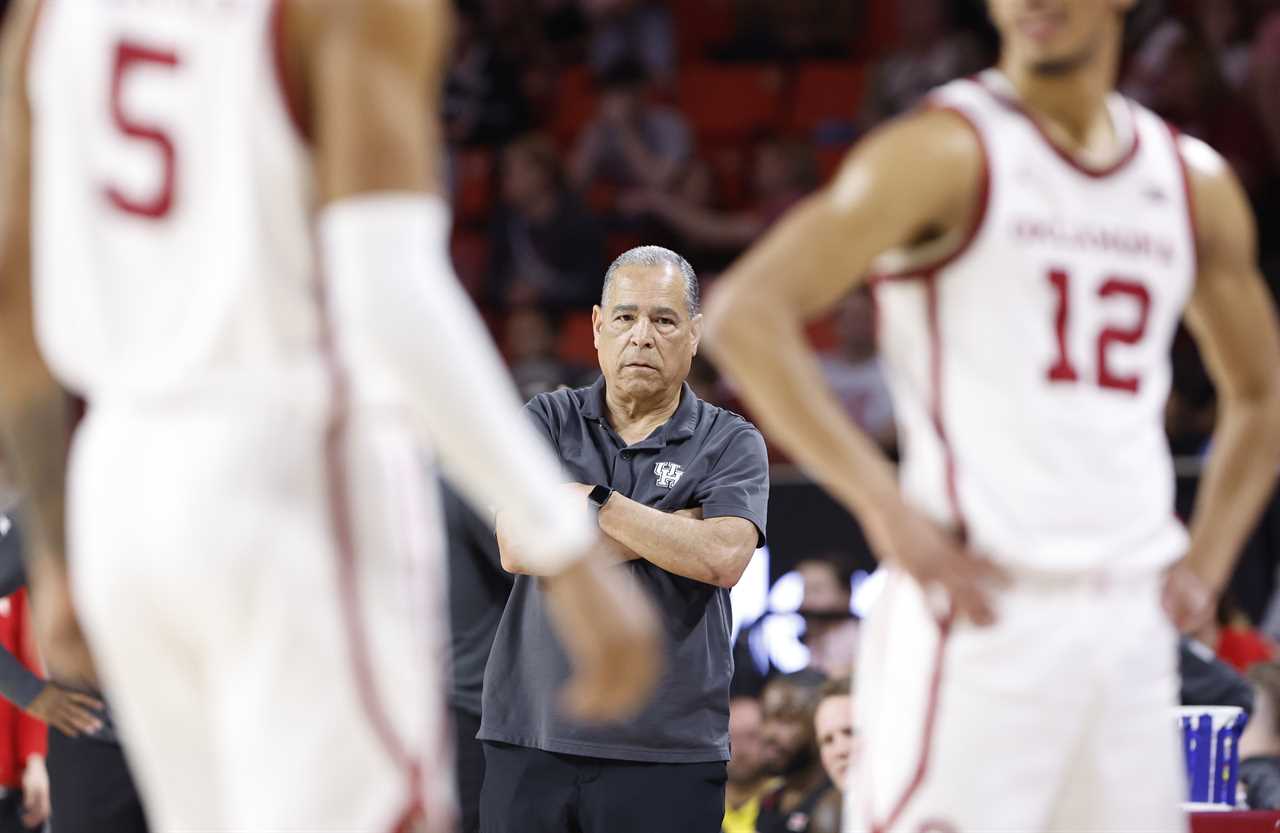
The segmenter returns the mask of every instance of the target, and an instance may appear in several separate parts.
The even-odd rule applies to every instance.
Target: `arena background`
[[[990,65],[996,43],[981,0],[467,0],[458,4],[461,25],[445,102],[456,227],[452,249],[459,275],[482,309],[526,397],[562,384],[585,384],[594,377],[589,314],[607,260],[640,241],[666,244],[690,258],[710,294],[718,272],[789,205],[825,180],[857,137],[915,104],[931,86]],[[1272,291],[1280,291],[1280,3],[1269,0],[1143,0],[1132,14],[1121,88],[1182,129],[1209,141],[1232,161],[1251,195],[1258,215],[1263,263]],[[735,593],[737,619],[748,619],[780,603],[766,593],[803,557],[832,554],[859,570],[872,570],[870,554],[855,522],[774,451],[769,554]],[[1175,381],[1166,423],[1178,466],[1178,511],[1187,517],[1213,421],[1214,394],[1190,339],[1181,333],[1174,347]],[[830,377],[856,417],[893,449],[892,433],[873,423],[877,394],[864,378],[874,373],[873,311],[855,299],[849,308],[812,327],[812,337],[830,359]],[[1230,597],[1255,624],[1265,619],[1280,557],[1280,502],[1273,500],[1239,567]],[[702,396],[737,410],[732,386],[699,363],[691,380]],[[647,153],[628,157],[625,141],[639,142]]]

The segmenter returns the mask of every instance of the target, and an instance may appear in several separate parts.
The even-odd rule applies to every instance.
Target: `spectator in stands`
[[[723,833],[756,833],[761,797],[770,784],[770,778],[764,773],[761,760],[762,705],[757,697],[739,695],[731,697],[729,724],[731,758],[727,766],[727,778],[725,798],[725,812],[722,827]]]
[[[757,833],[838,833],[841,796],[828,777],[820,758],[814,727],[814,715],[826,677],[814,671],[807,670],[772,679],[766,686],[763,695],[763,762],[767,773],[781,778],[781,784],[763,797],[757,825]]]
[[[529,110],[520,87],[520,78],[515,68],[500,51],[491,33],[485,30],[483,18],[475,11],[459,13],[454,55],[446,82],[444,100],[444,120],[450,144],[500,144],[529,128]]]
[[[509,311],[505,326],[504,351],[521,398],[528,400],[541,393],[552,391],[567,385],[571,386],[583,381],[588,374],[583,368],[575,368],[561,360],[556,353],[556,332],[549,314],[541,308],[533,306],[520,306]]]
[[[0,788],[0,833],[20,833],[41,829],[50,816],[50,787],[45,761],[47,751],[46,726],[9,702],[0,702]],[[14,657],[33,675],[42,673],[30,623],[25,589],[0,599],[0,647]]]
[[[875,304],[868,287],[860,287],[847,298],[841,307],[837,321],[839,340],[838,348],[822,357],[822,368],[826,379],[852,419],[868,434],[886,448],[892,448],[896,443],[896,432],[890,394],[879,358],[876,337]]]
[[[815,730],[821,759],[826,773],[839,792],[844,793],[848,787],[848,772],[856,757],[857,752],[856,735],[854,727],[854,705],[850,676],[846,675],[828,681],[822,689],[814,717]]]
[[[854,665],[859,627],[851,612],[852,561],[833,553],[803,560],[795,567],[803,580],[803,597],[799,612],[805,622],[804,643],[810,653],[809,667],[829,677],[846,677],[851,673]]]
[[[947,4],[942,0],[900,0],[895,5],[898,12],[899,47],[878,61],[873,67],[861,121],[865,129],[908,110],[933,88],[952,79],[976,72],[985,63],[981,48],[971,33],[953,30],[949,22]]]
[[[1180,703],[1185,706],[1206,706],[1229,705],[1239,707],[1250,713],[1254,707],[1253,692],[1244,677],[1230,665],[1216,657],[1212,649],[1197,640],[1182,636],[1179,646]]]
[[[530,134],[504,148],[502,157],[501,184],[502,203],[493,226],[491,293],[499,303],[536,304],[556,308],[590,308],[598,294],[599,278],[605,263],[603,230],[566,184],[556,149],[550,139],[540,134]]]
[[[654,103],[649,97],[650,82],[642,66],[628,62],[614,66],[601,80],[602,91],[597,113],[585,127],[574,149],[571,162],[572,183],[583,192],[599,181],[623,187],[667,189],[691,155],[693,143],[689,127],[683,116],[673,109]]]
[[[1241,781],[1246,789],[1247,803],[1250,808],[1260,810],[1280,810],[1280,663],[1271,662],[1254,666],[1247,675],[1255,693],[1255,709],[1239,743]]]
[[[1213,640],[1216,655],[1239,671],[1246,672],[1251,666],[1274,659],[1276,654],[1276,646],[1255,627],[1228,592],[1220,600],[1214,621],[1206,637]]]
[[[677,63],[675,39],[670,11],[663,5],[652,0],[579,0],[591,24],[588,58],[589,66],[598,77],[625,63],[639,64],[657,85],[667,87],[673,80]]]
[[[624,212],[654,217],[680,237],[683,245],[692,249],[714,249],[735,254],[754,241],[783,213],[818,184],[817,167],[811,149],[806,143],[770,138],[757,146],[754,157],[751,205],[743,210],[724,212],[686,198],[651,189],[625,194],[620,204]]]

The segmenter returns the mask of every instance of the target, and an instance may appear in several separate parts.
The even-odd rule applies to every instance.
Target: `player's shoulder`
[[[295,29],[304,40],[310,36],[319,37],[326,33],[340,32],[359,36],[363,39],[381,40],[391,44],[419,34],[446,30],[451,18],[451,5],[443,0],[288,0],[285,9],[286,24]]]

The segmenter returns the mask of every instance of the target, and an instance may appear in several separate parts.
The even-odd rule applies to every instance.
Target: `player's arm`
[[[582,717],[622,717],[646,703],[660,665],[657,626],[650,604],[623,577],[582,556],[594,536],[586,511],[571,512],[556,497],[560,468],[521,413],[514,389],[482,322],[455,277],[448,258],[449,213],[441,195],[441,130],[438,118],[451,21],[448,0],[317,0],[285,6],[286,75],[302,93],[303,112],[313,135],[320,202],[319,232],[329,294],[344,352],[365,367],[383,369],[412,400],[413,408],[458,490],[483,512],[493,503],[507,510],[521,529],[535,531],[535,558],[550,572],[562,571],[550,584],[551,612],[576,669],[568,694]],[[601,606],[611,612],[585,628],[582,623],[599,616]]]
[[[860,283],[879,254],[909,247],[934,233],[964,229],[975,219],[984,161],[978,139],[960,117],[945,111],[924,111],[893,123],[876,132],[855,149],[829,185],[800,203],[724,275],[711,297],[706,318],[706,341],[714,358],[736,383],[753,417],[764,433],[860,519],[878,555],[898,560],[924,583],[941,583],[950,590],[955,605],[978,621],[988,621],[992,615],[977,582],[988,566],[977,558],[961,558],[959,545],[907,509],[898,492],[894,469],[879,447],[850,420],[827,385],[803,326]]]
[[[67,398],[42,358],[36,342],[31,273],[31,118],[27,90],[26,58],[36,22],[38,5],[37,0],[21,0],[10,8],[0,40],[0,177],[4,194],[0,202],[0,352],[4,366],[0,378],[0,431],[26,497],[29,536],[24,552],[32,588],[33,617],[51,675],[72,683],[93,685],[96,676],[72,604],[66,568],[64,515],[69,413]]]
[[[1211,148],[1195,139],[1183,138],[1180,145],[1189,173],[1196,225],[1199,267],[1196,285],[1186,312],[1186,322],[1196,340],[1217,393],[1217,420],[1191,523],[1191,547],[1181,566],[1190,570],[1216,596],[1230,578],[1237,557],[1275,485],[1280,468],[1280,330],[1273,301],[1257,268],[1256,223],[1243,190],[1225,162]],[[1176,622],[1187,625],[1197,612],[1166,595]]]
[[[0,204],[0,344],[4,365],[0,380],[0,420],[3,424],[7,453],[26,492],[30,542],[26,552],[61,561],[65,558],[64,529],[65,479],[68,415],[67,398],[43,360],[36,342],[31,277],[31,225],[30,114],[26,88],[25,56],[35,18],[35,2],[21,2],[11,10],[0,45],[0,70],[3,74],[3,131],[2,140],[4,197]]]

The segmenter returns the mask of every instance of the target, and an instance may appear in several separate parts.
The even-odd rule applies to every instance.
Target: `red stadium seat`
[[[678,95],[679,105],[701,139],[713,141],[731,141],[748,139],[762,132],[772,131],[779,124],[780,102],[783,84],[781,70],[772,66],[722,66],[703,64],[688,67],[681,73]]]
[[[562,319],[557,352],[561,359],[567,363],[587,367],[594,367],[599,363],[593,341],[593,335],[590,312],[570,312]]]
[[[865,86],[866,72],[862,65],[837,62],[816,62],[802,65],[797,71],[793,84],[788,125],[794,130],[806,134],[827,123],[836,122],[852,123],[858,115]]]
[[[487,222],[495,200],[495,165],[492,153],[481,149],[462,150],[455,158],[455,178],[454,211],[459,221],[465,223]]]
[[[675,23],[680,55],[684,61],[695,61],[710,57],[710,52],[730,40],[734,33],[734,0],[676,0],[674,11]]]
[[[454,232],[451,242],[451,254],[459,279],[470,294],[477,297],[482,293],[487,277],[490,254],[488,237],[485,233],[458,227]]]
[[[576,139],[582,128],[595,112],[597,104],[597,92],[587,69],[582,66],[568,67],[560,73],[555,112],[550,129],[561,144],[569,145]]]

